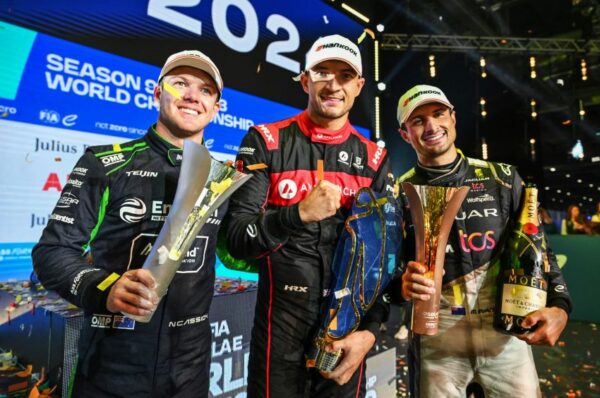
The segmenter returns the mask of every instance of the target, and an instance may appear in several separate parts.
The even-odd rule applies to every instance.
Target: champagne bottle
[[[503,254],[499,278],[494,325],[497,330],[511,334],[521,334],[532,330],[521,325],[525,317],[530,313],[545,307],[547,295],[547,282],[545,278],[545,272],[547,272],[548,260],[546,256],[546,240],[539,223],[537,204],[538,189],[531,184],[524,188],[524,201],[516,227],[509,237],[507,246]]]

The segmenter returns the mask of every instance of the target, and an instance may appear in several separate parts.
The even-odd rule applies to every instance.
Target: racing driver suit
[[[237,162],[243,162],[244,170],[253,173],[253,178],[232,195],[225,223],[229,251],[234,257],[259,260],[259,284],[249,362],[248,396],[265,398],[286,397],[332,397],[357,396],[357,390],[364,391],[364,362],[346,385],[340,386],[324,378],[315,370],[306,370],[305,358],[320,321],[330,286],[330,268],[335,246],[353,197],[361,187],[369,186],[378,191],[385,190],[389,165],[386,150],[363,137],[347,122],[342,129],[335,131],[327,130],[313,123],[305,112],[280,122],[254,126],[243,139],[238,153]],[[305,225],[300,218],[298,205],[318,182],[319,161],[323,161],[323,178],[339,186],[342,194],[341,207],[333,217]],[[358,327],[362,330],[367,329],[377,336],[379,324],[387,314],[387,306],[379,302],[369,312]]]
[[[106,303],[110,287],[103,283],[112,273],[121,274],[131,268],[140,268],[164,222],[175,195],[182,157],[182,150],[165,141],[152,126],[144,137],[122,144],[89,147],[72,171],[40,240],[33,250],[34,267],[44,287],[57,291],[62,297],[83,309],[85,313],[80,339],[75,392],[76,396],[168,397],[208,396],[211,335],[208,314],[213,294],[216,237],[226,204],[216,211],[201,230],[190,248],[170,286],[149,323],[141,323],[107,310]]]
[[[514,166],[468,158],[460,152],[452,165],[439,169],[425,167],[419,164],[398,179],[398,183],[405,181],[413,184],[443,186],[468,186],[470,190],[457,215],[451,231],[446,249],[438,333],[434,336],[412,334],[409,349],[411,391],[415,397],[465,397],[468,383],[475,380],[483,387],[486,397],[540,397],[539,383],[530,347],[526,342],[494,330],[493,321],[496,293],[496,282],[500,264],[499,258],[505,242],[518,217],[523,189],[523,183]],[[554,255],[548,250],[551,268],[547,275],[549,284],[547,306],[559,307],[570,313],[571,301]],[[414,245],[406,242],[404,248],[414,250]],[[405,258],[410,261],[415,256],[407,254]]]

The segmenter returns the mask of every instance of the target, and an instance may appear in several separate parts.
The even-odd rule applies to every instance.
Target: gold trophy
[[[458,211],[469,190],[469,187],[444,187],[438,186],[416,185],[403,181],[402,186],[407,198],[414,228],[415,240],[415,261],[424,265],[427,269],[424,276],[434,281],[435,287],[435,294],[427,301],[415,300],[413,306],[413,312],[411,329],[417,334],[432,335],[437,334],[443,271],[445,252],[449,234]]]

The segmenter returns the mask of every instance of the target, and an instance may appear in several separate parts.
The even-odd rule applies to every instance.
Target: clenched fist
[[[313,189],[307,197],[299,203],[299,212],[301,220],[306,224],[323,220],[334,215],[341,205],[341,191],[339,187],[330,182],[324,180],[319,182],[317,186]]]

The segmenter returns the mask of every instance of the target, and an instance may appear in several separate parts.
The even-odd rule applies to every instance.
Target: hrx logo
[[[306,286],[287,285],[286,285],[284,287],[285,292],[286,291],[291,291],[301,293],[308,293],[308,287]]]

